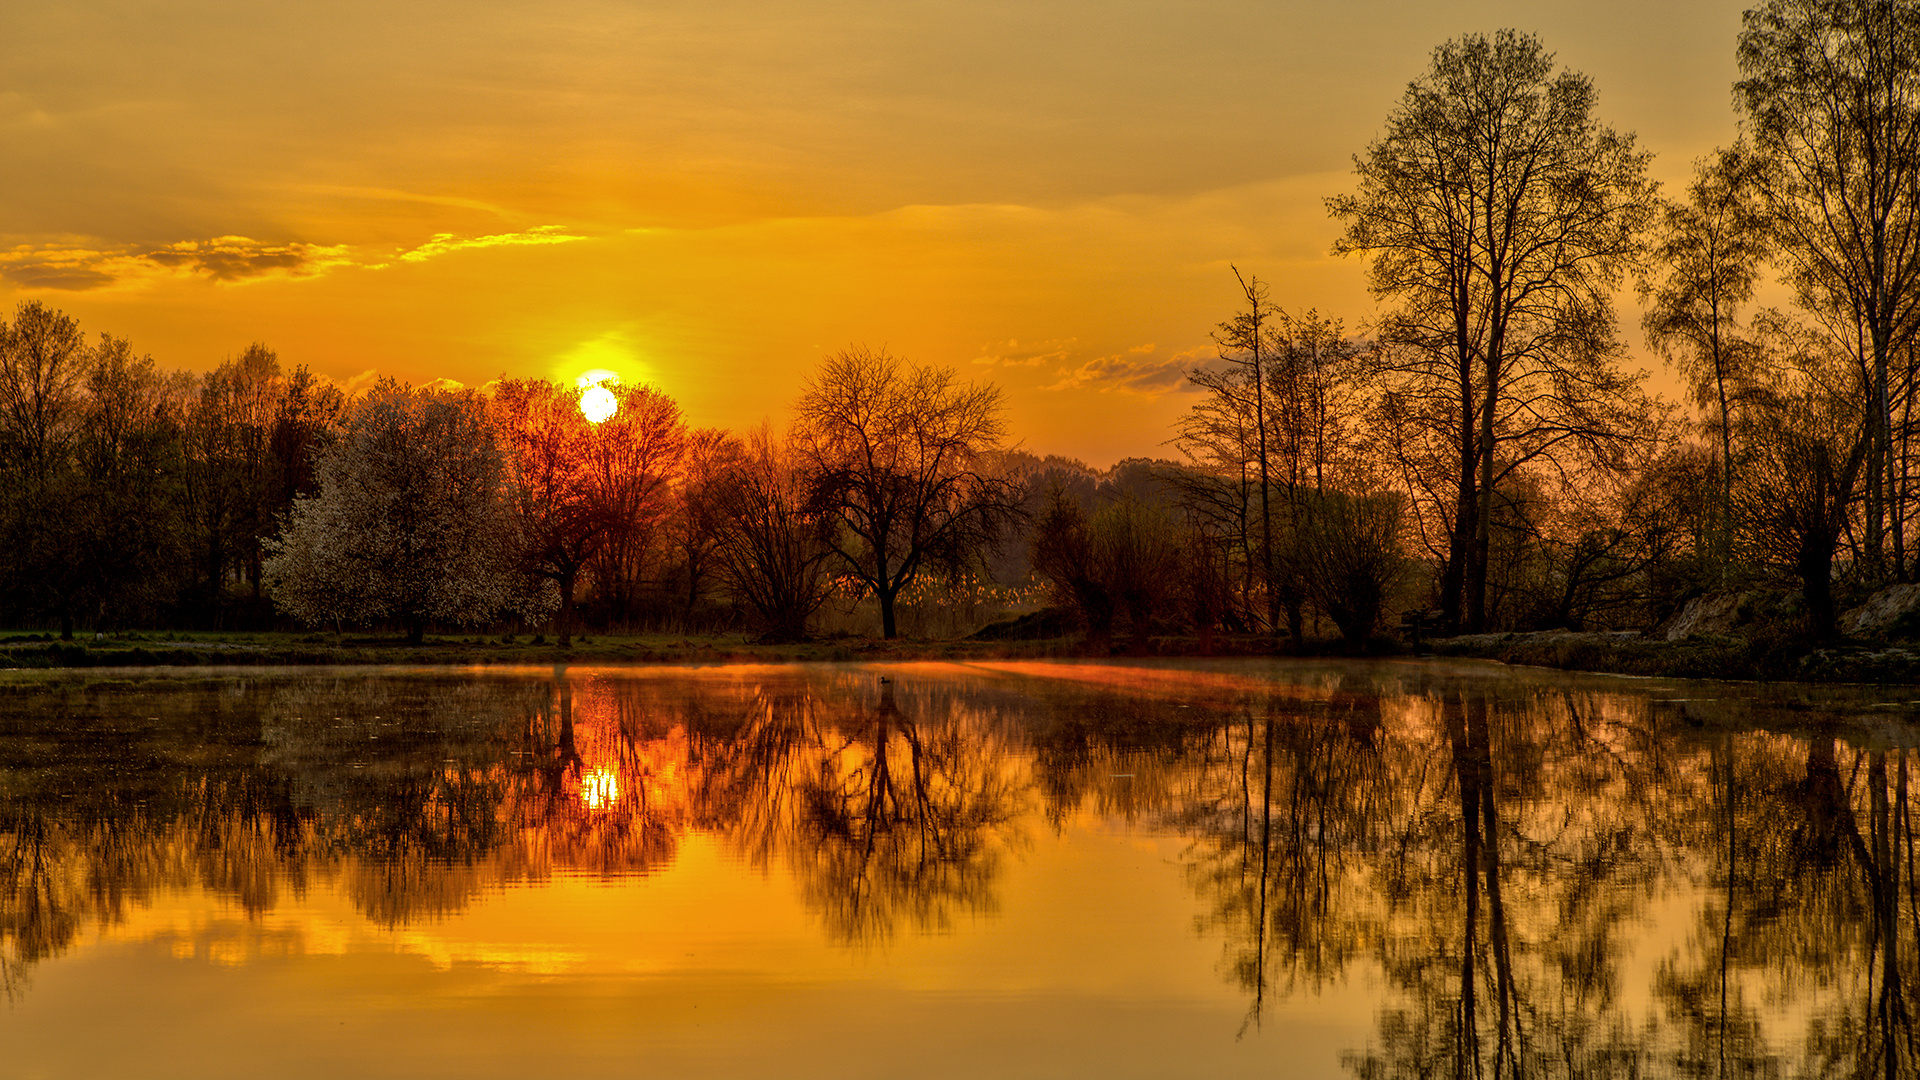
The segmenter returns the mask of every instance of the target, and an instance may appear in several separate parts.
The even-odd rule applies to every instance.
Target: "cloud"
[[[205,241],[191,240],[178,242],[145,254],[143,259],[158,266],[189,271],[216,281],[231,282],[264,277],[310,277],[336,266],[353,264],[345,246],[327,246],[297,242],[271,246],[244,236],[225,236]]]
[[[564,232],[564,226],[546,225],[519,232],[462,238],[448,233],[437,234],[426,243],[399,255],[400,260],[408,262],[422,262],[439,255],[459,250],[505,246],[519,246],[561,244],[588,238]]]
[[[229,284],[253,281],[315,278],[341,266],[377,270],[391,266],[391,261],[368,261],[345,245],[325,245],[298,241],[270,244],[237,234],[206,239],[183,240],[155,248],[135,245],[95,246],[50,243],[21,245],[0,252],[0,278],[26,289],[82,291],[168,280],[197,279]],[[527,231],[465,238],[445,233],[398,255],[400,261],[420,262],[448,252],[473,248],[557,244],[588,238],[565,233],[562,226],[538,226]]]
[[[71,262],[54,259],[12,259],[0,254],[0,277],[24,288],[69,291],[83,291],[104,287],[116,280],[112,274],[80,262]]]
[[[1067,360],[1077,340],[1069,338],[1022,347],[1017,339],[983,345],[979,356],[971,360],[974,365],[1008,367],[1036,367]]]
[[[1063,379],[1045,388],[1051,390],[1075,389],[1118,390],[1152,397],[1189,390],[1188,373],[1211,356],[1206,349],[1189,350],[1161,358],[1152,357],[1157,346],[1149,343],[1133,347],[1124,353],[1097,358],[1066,372]]]
[[[160,279],[199,278],[228,283],[268,278],[310,278],[334,267],[353,263],[345,247],[304,243],[266,244],[243,236],[225,236],[206,240],[185,240],[154,249],[129,246],[102,248],[67,245],[22,245],[0,252],[0,277],[24,288],[76,291],[99,289],[123,283],[141,283]]]

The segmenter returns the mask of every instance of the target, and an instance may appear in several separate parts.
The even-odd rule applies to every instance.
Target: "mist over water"
[[[9,678],[0,696],[0,1075],[495,1075],[591,1067],[614,1075],[995,1076],[1892,1076],[1914,1069],[1915,912],[1912,709],[1864,690],[1599,679],[1467,664],[1196,661],[475,672],[126,672]]]

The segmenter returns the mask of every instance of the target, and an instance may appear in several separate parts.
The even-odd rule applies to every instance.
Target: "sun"
[[[586,372],[576,381],[581,389],[579,408],[588,421],[595,424],[601,423],[613,416],[618,410],[618,399],[605,383],[619,381],[616,373],[602,369]]]
[[[604,386],[596,384],[583,391],[580,398],[579,408],[589,422],[598,424],[612,417],[618,411],[618,401],[614,394]]]

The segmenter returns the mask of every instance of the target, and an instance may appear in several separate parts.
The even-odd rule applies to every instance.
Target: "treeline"
[[[1194,375],[1210,396],[1183,425],[1178,442],[1214,485],[1188,503],[1211,523],[1194,552],[1221,552],[1251,615],[1298,638],[1303,609],[1364,625],[1373,594],[1395,592],[1446,630],[1651,627],[1704,593],[1754,593],[1778,630],[1800,640],[1832,637],[1838,609],[1920,574],[1913,547],[1916,332],[1920,332],[1920,4],[1907,0],[1776,0],[1748,12],[1738,43],[1738,139],[1701,161],[1681,198],[1664,198],[1646,174],[1650,155],[1596,118],[1591,80],[1556,67],[1538,38],[1508,30],[1444,43],[1386,120],[1385,133],[1355,158],[1356,190],[1327,201],[1343,230],[1334,250],[1363,257],[1381,312],[1361,342],[1315,314],[1288,315],[1256,280],[1242,280],[1244,307],[1219,330],[1223,366]],[[1625,366],[1611,299],[1630,284],[1640,290],[1645,337],[1684,376],[1693,409],[1653,399]],[[1790,289],[1793,310],[1749,310],[1768,277]]]
[[[1769,593],[1777,625],[1802,640],[1830,637],[1843,606],[1920,574],[1913,459],[1920,287],[1920,0],[1777,0],[1749,12],[1739,42],[1739,138],[1701,163],[1681,199],[1664,198],[1646,174],[1650,155],[1595,117],[1596,91],[1525,33],[1470,35],[1441,45],[1355,164],[1356,190],[1327,201],[1343,229],[1335,251],[1363,257],[1382,314],[1359,334],[1313,312],[1288,312],[1257,278],[1241,278],[1239,308],[1216,331],[1220,359],[1191,373],[1201,398],[1170,438],[1180,461],[1126,462],[1106,473],[1010,450],[997,389],[856,347],[825,360],[801,390],[785,432],[691,430],[670,398],[649,387],[613,387],[617,411],[600,424],[583,417],[576,387],[505,379],[483,394],[380,385],[354,400],[258,345],[203,377],[161,371],[118,338],[86,343],[73,319],[29,301],[0,335],[0,473],[5,485],[0,620],[78,626],[390,625],[418,640],[428,626],[517,622],[553,628],[751,628],[771,639],[801,638],[863,604],[881,635],[971,630],[989,592],[1019,603],[1044,588],[1055,606],[1010,633],[1080,630],[1097,637],[1238,632],[1366,647],[1394,611],[1416,609],[1436,631],[1650,627],[1706,593]],[[1626,367],[1612,298],[1630,285],[1641,290],[1645,337],[1686,377],[1692,408],[1657,400]],[[1791,288],[1794,310],[1747,310],[1770,275]]]

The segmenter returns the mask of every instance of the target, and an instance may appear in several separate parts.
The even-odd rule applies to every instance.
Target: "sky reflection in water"
[[[1535,1076],[1912,1075],[1917,954],[1908,711],[1867,694],[1544,676],[1477,666],[1240,663],[994,664],[484,673],[309,672],[20,677],[0,690],[0,1076],[445,1074],[515,1075],[589,1067],[612,1075],[897,1076],[1455,1075]]]

